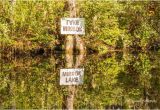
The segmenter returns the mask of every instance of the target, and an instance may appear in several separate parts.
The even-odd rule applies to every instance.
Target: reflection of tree
[[[1,87],[0,88],[0,106],[3,108],[53,108],[61,108],[62,101],[61,96],[63,91],[56,85],[60,82],[56,80],[58,69],[58,68],[54,71],[53,71],[55,67],[54,58],[43,58],[37,57],[33,58],[27,57],[29,58],[19,58],[18,57],[16,61],[10,61],[4,60],[2,61],[6,63],[5,64],[3,63],[2,71],[0,74]]]
[[[66,58],[65,56],[66,60],[66,68],[77,68],[81,67],[82,63],[84,60],[84,54],[75,55],[71,54],[66,54]],[[68,86],[67,90],[68,88],[68,94],[63,96],[64,98],[63,108],[66,109],[73,109],[74,105],[74,99],[76,91],[76,87],[74,86]],[[75,58],[75,63],[74,61]]]
[[[153,94],[148,92],[154,88],[151,87],[153,74],[151,70],[152,70],[153,65],[151,65],[152,59],[151,61],[148,55],[149,54],[141,53],[137,55],[139,56],[132,56],[128,63],[126,62],[124,67],[126,68],[118,74],[118,80],[120,85],[124,90],[124,92],[130,101],[132,100],[133,104],[132,102],[131,106],[141,108],[147,109],[148,108],[154,108],[157,106],[152,106],[154,102],[153,101],[154,99],[152,98]],[[134,102],[135,100],[135,104]]]
[[[115,58],[117,62],[121,64],[121,62],[123,58],[123,52],[122,51],[118,51],[116,52],[115,53]]]
[[[75,102],[77,106],[76,108],[88,108],[92,109],[96,108],[104,108],[107,106],[111,106],[113,105],[116,109],[116,107],[121,108],[122,98],[118,96],[122,95],[121,94],[121,88],[118,87],[116,83],[117,82],[116,77],[118,72],[121,68],[121,67],[112,56],[110,56],[102,60],[103,59],[100,59],[96,56],[88,56],[85,64],[85,84],[80,87],[80,88],[82,88],[77,91],[79,95],[76,97],[76,101]]]
[[[102,60],[101,58],[97,58],[97,56],[88,56],[86,59],[84,64],[85,70],[84,84],[77,87],[75,87],[74,107],[79,109],[83,108],[115,108],[119,106],[119,105],[123,105],[123,108],[133,108],[131,107],[140,108],[147,108],[147,106],[150,108],[160,108],[160,73],[159,64],[160,59],[159,54],[154,53],[150,54],[140,53],[137,56],[131,54],[124,58],[118,63],[116,58],[112,54]],[[68,93],[67,89],[63,86],[59,86],[59,72],[60,68],[65,67],[63,60],[64,56],[57,55],[49,58],[43,57],[42,56],[36,57],[28,57],[12,59],[0,59],[0,97],[0,108],[7,108],[9,109],[14,108],[18,109],[19,108],[23,109],[27,108],[43,108],[50,109],[57,108],[62,108],[64,102],[63,97],[67,95]],[[84,60],[78,60],[83,56],[77,56],[77,64]],[[153,102],[145,102],[145,98],[146,99]],[[76,65],[75,62],[72,64]]]
[[[159,57],[160,55],[156,53],[153,54],[152,52],[150,55],[150,60],[152,65],[152,69],[150,70],[151,76],[152,74],[151,81],[151,87],[148,92],[149,92],[150,95],[151,93],[151,99],[157,102],[149,104],[150,107],[151,105],[151,108],[156,108],[154,109],[160,108],[160,94],[159,96],[160,92],[160,70],[159,66],[160,64],[159,60],[160,61]]]

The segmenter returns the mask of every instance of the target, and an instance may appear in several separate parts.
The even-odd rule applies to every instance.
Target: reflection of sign
[[[83,84],[84,69],[61,69],[60,72],[60,85],[76,85]]]
[[[61,34],[85,34],[85,33],[84,18],[61,18]]]

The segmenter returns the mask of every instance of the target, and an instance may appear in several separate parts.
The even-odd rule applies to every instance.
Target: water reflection
[[[126,52],[117,52],[115,53],[108,53],[104,55],[88,55],[85,59],[85,61],[81,60],[77,60],[76,63],[73,58],[74,64],[71,66],[84,67],[85,70],[84,84],[79,86],[75,86],[74,108],[84,109],[99,108],[109,108],[113,109],[118,108],[142,108],[146,109],[149,108],[153,109],[160,108],[160,54],[156,53],[138,53],[130,54]],[[61,54],[57,54],[49,57],[42,56],[32,57],[16,57],[8,59],[1,58],[0,61],[0,109],[6,108],[10,109],[19,108],[23,109],[40,108],[54,109],[63,108],[65,101],[64,96],[68,96],[68,90],[66,86],[59,86],[59,70],[67,66],[67,56]],[[83,59],[83,55],[75,58]]]

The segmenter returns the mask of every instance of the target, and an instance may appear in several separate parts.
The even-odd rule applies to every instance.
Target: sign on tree
[[[60,72],[60,85],[76,85],[83,84],[84,69],[61,69]]]
[[[84,18],[61,18],[61,34],[85,34],[85,29]]]

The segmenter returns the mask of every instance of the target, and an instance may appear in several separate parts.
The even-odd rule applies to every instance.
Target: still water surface
[[[76,90],[74,100],[74,108],[79,109],[90,109],[125,108],[142,108],[146,109],[149,108],[153,109],[158,108],[160,109],[160,53],[136,53],[114,52],[112,53],[108,53],[104,55],[88,55],[83,58],[83,61],[75,67],[84,68],[84,81],[83,85],[76,86]],[[5,108],[9,109],[13,108],[22,109],[29,109],[34,108],[38,109],[42,108],[51,109],[61,109],[65,104],[64,97],[68,94],[67,90],[67,86],[59,86],[59,79],[60,69],[67,67],[66,56],[62,54],[57,54],[49,56],[23,57],[15,57],[7,59],[1,58],[0,61],[0,110]],[[73,61],[76,66],[75,61],[76,57]]]

